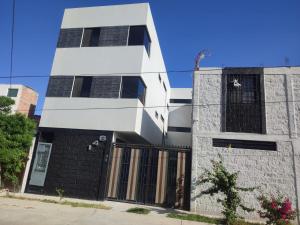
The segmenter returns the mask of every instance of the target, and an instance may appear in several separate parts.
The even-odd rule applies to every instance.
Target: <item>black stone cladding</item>
[[[42,128],[40,132],[53,132],[52,148],[46,176],[45,183],[43,188],[33,187],[29,185],[27,187],[27,192],[37,192],[52,195],[57,195],[56,189],[60,188],[64,190],[64,196],[95,200],[101,199],[104,197],[106,176],[107,167],[107,163],[104,159],[106,154],[109,154],[111,144],[112,132],[106,131],[74,130],[76,129],[48,129]],[[100,135],[105,135],[108,141],[100,146],[93,147],[92,151],[88,151],[88,146],[97,139],[98,141]],[[34,159],[32,161],[33,164]]]

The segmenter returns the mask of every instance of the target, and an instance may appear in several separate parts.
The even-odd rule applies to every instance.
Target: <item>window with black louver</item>
[[[83,28],[70,28],[66,29],[61,29],[60,32],[59,39],[57,44],[57,48],[67,48],[76,47],[80,47],[81,40],[82,36]]]
[[[47,97],[70,97],[73,83],[74,76],[51,76],[49,80],[46,96]]]
[[[97,77],[93,77],[90,96],[92,98],[117,98],[119,97],[119,93],[120,87],[121,77],[115,76],[117,77],[107,76],[101,76]]]
[[[100,46],[123,46],[127,45],[127,41],[128,33],[129,26],[119,26],[115,27],[102,27],[100,32],[99,45]]]

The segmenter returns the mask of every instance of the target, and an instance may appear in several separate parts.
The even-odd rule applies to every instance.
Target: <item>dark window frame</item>
[[[151,39],[148,29],[146,25],[133,25],[135,26],[130,26],[129,31],[128,42],[128,46],[139,46],[143,45],[145,48],[148,55],[148,57],[150,57],[152,40]],[[137,35],[137,36],[142,35],[142,37],[141,36],[138,38],[133,38],[133,34],[131,33],[133,29],[136,29]],[[143,33],[144,34],[139,33],[139,34],[137,33],[142,31]],[[141,38],[143,37],[143,41]],[[142,30],[137,30],[140,29]]]
[[[168,126],[168,132],[180,132],[187,133],[191,133],[191,128],[187,127],[178,127]]]
[[[8,88],[7,97],[17,97],[19,92],[19,89],[17,88]],[[13,92],[13,96],[12,94]]]
[[[81,45],[84,28],[62,28],[60,31],[57,43],[57,48],[79,48]],[[76,36],[73,35],[76,34]],[[77,35],[76,33],[77,31]]]
[[[277,151],[277,144],[276,142],[266,141],[245,140],[231,139],[224,139],[214,138],[213,137],[212,142],[213,147],[237,148],[244,149],[263,150],[273,151]]]
[[[55,76],[50,76],[48,83],[46,95],[46,97],[64,97],[68,98],[72,95],[72,91],[74,80],[74,76],[65,76],[53,75]]]
[[[122,84],[120,92],[120,98],[137,99],[139,99],[142,104],[144,105],[146,104],[147,86],[146,86],[144,81],[143,81],[142,77],[138,76],[122,76],[122,80],[121,82]],[[124,86],[127,78],[128,80],[132,79],[136,79],[139,82],[137,88],[135,87],[137,92],[138,93],[135,93],[131,91],[128,92],[128,90],[126,91],[124,90]],[[139,92],[140,84],[142,84],[143,88],[144,91],[141,93],[144,93],[140,96]],[[134,96],[130,96],[131,93]]]
[[[89,98],[91,94],[91,90],[93,78],[92,76],[75,76],[75,79],[73,85],[72,94],[72,98],[76,98],[78,97],[85,98]]]
[[[266,134],[266,122],[264,84],[264,76],[262,68],[224,68],[222,74],[222,91],[223,95],[222,100],[222,132],[230,132],[251,133]],[[241,87],[233,87],[232,80],[233,78],[237,78],[242,85]],[[251,79],[254,83],[252,89],[249,86],[249,82]],[[238,121],[235,123],[232,121]],[[244,86],[248,85],[248,87]]]
[[[174,103],[187,104],[192,104],[192,99],[170,99],[170,103]]]

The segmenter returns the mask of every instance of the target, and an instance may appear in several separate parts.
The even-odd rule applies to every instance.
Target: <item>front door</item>
[[[45,179],[47,172],[48,164],[51,151],[52,144],[50,143],[39,142],[37,147],[36,156],[34,162],[33,168],[29,184],[31,185],[38,186],[44,186]]]

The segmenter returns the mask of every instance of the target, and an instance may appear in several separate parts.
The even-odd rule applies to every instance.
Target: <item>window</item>
[[[245,140],[241,140],[223,139],[213,139],[213,147],[224,147],[228,148],[229,146],[232,148],[252,149],[261,150],[267,150],[276,151],[277,149],[276,142],[261,141]]]
[[[155,115],[156,119],[158,119],[158,115],[159,116],[157,111],[155,111]]]
[[[225,117],[223,120],[224,131],[229,132],[261,133],[265,133],[264,104],[263,102],[264,96],[262,89],[263,85],[263,76],[259,74],[245,74],[225,74],[223,83],[226,95],[224,96],[225,108],[223,109]]]
[[[46,97],[70,97],[73,83],[74,77],[72,76],[51,76],[49,79],[49,81],[47,90]]]
[[[60,32],[59,39],[57,44],[57,48],[65,48],[76,47],[80,47],[81,40],[83,29],[81,28],[72,28],[68,29],[61,29]]]
[[[90,47],[97,46],[99,45],[100,29],[101,28],[85,28],[82,42],[82,47]]]
[[[122,77],[122,90],[121,97],[124,98],[137,98],[143,103],[141,104],[145,104],[146,91],[146,87],[144,83],[140,77]]]
[[[86,28],[84,30],[83,41],[82,45],[83,47],[104,46],[123,46],[127,45],[127,41],[128,33],[129,26],[116,26],[116,27]]]
[[[103,27],[81,28],[75,28],[61,29],[58,42],[57,44],[57,48],[61,48],[80,47],[85,47],[108,46],[128,46],[144,45],[148,55],[150,55],[151,41],[146,25],[140,25],[138,26],[125,26]]]
[[[148,54],[149,55],[150,55],[150,51],[151,43],[150,37],[146,26],[144,25],[140,26],[130,26],[129,39],[128,45],[132,46],[139,45],[144,45]]]
[[[163,116],[161,114],[161,117],[160,117],[163,124],[164,122],[165,121]]]
[[[169,126],[168,129],[168,131],[175,132],[184,132],[188,133],[191,132],[191,128],[187,127],[173,127]]]
[[[128,29],[130,28],[127,26],[119,26],[117,27],[102,27],[100,31],[99,46],[122,46],[127,45]]]
[[[18,89],[13,88],[9,88],[8,91],[7,96],[10,97],[17,97],[18,93]]]
[[[90,95],[89,97],[94,98],[118,98],[119,96],[120,85],[121,81],[121,77],[119,76],[99,76],[97,77],[93,77],[91,86],[91,90]]]
[[[90,97],[91,86],[92,82],[92,77],[86,76],[88,77],[75,77],[74,85],[73,88],[72,97]]]
[[[178,103],[191,104],[192,103],[192,99],[170,99],[170,103]]]

